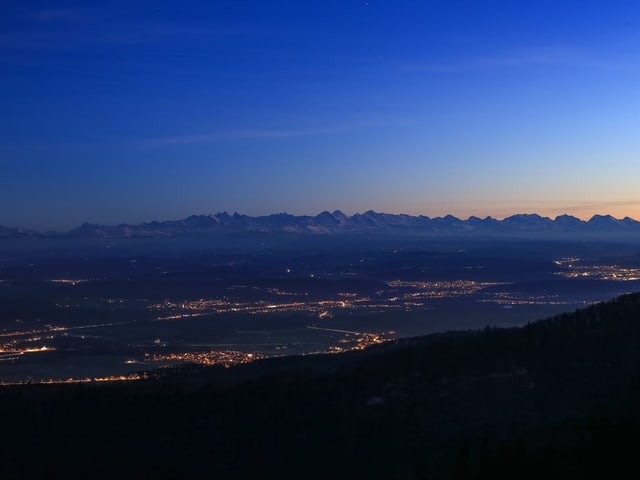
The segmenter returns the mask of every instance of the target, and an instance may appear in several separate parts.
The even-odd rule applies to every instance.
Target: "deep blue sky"
[[[444,215],[500,217],[521,211],[552,215],[567,212],[586,218],[596,212],[640,217],[640,12],[638,2],[540,1],[268,1],[40,2],[0,1],[0,225],[63,229],[86,221],[107,223],[134,222],[224,211],[260,214],[284,211],[311,214],[339,208],[347,213],[368,210]]]

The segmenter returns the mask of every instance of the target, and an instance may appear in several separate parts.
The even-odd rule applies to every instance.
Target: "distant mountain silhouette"
[[[163,237],[206,233],[259,232],[322,234],[368,233],[399,233],[429,235],[455,235],[541,237],[591,237],[640,236],[640,222],[628,217],[617,219],[609,215],[594,215],[588,222],[569,215],[562,215],[553,219],[535,214],[518,214],[499,220],[489,217],[483,219],[473,216],[465,220],[450,215],[432,218],[421,215],[394,214],[380,213],[371,210],[349,216],[337,210],[333,212],[325,211],[315,216],[297,216],[285,213],[254,217],[235,213],[231,215],[226,212],[209,215],[194,215],[181,220],[155,221],[137,224],[102,225],[86,223],[63,234],[44,234],[17,228],[0,227],[0,237],[57,236],[84,238]]]

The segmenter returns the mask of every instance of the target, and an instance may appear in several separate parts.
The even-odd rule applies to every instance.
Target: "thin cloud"
[[[576,200],[569,204],[561,205],[558,204],[558,200],[522,200],[515,203],[526,204],[534,204],[543,205],[545,209],[552,207],[559,210],[574,210],[587,208],[588,209],[596,209],[602,207],[631,206],[640,205],[640,199],[636,200],[622,200],[600,201],[586,200],[583,202]],[[512,200],[504,199],[502,200],[484,201],[483,203],[494,205],[511,205],[515,202]]]
[[[72,22],[73,23],[85,22],[91,20],[95,20],[98,16],[100,12],[97,8],[82,7],[80,8],[56,8],[44,9],[29,13],[26,17],[27,20],[32,20],[37,22],[46,23]]]
[[[612,59],[608,58],[604,60],[591,56],[579,51],[568,49],[550,49],[541,51],[525,52],[510,55],[487,57],[479,57],[455,63],[423,63],[405,64],[401,69],[406,72],[417,73],[432,73],[436,74],[477,72],[489,70],[504,69],[512,69],[536,67],[579,67],[603,69],[638,69],[638,63],[636,58],[624,59]]]
[[[67,30],[54,29],[17,31],[0,34],[0,49],[9,50],[53,51],[58,50],[62,51],[70,49],[88,49],[95,46],[106,45],[130,45],[156,43],[168,40],[175,40],[209,36],[228,36],[248,34],[249,31],[229,29],[204,29],[184,28],[178,25],[166,24],[155,22],[139,22],[116,27],[89,28],[85,26],[79,28]]]
[[[640,200],[630,200],[626,201],[604,201],[595,203],[588,203],[576,205],[566,206],[563,208],[568,212],[578,211],[585,210],[603,210],[611,208],[620,207],[627,207],[640,206]]]
[[[204,26],[198,27],[181,25],[180,23],[144,17],[134,20],[123,21],[115,10],[99,7],[82,7],[78,8],[67,8],[45,9],[28,12],[11,20],[14,29],[0,33],[0,49],[15,51],[45,51],[87,49],[103,45],[120,45],[127,46],[197,38],[254,35],[266,33],[235,26]]]
[[[222,132],[210,132],[198,134],[166,137],[146,140],[141,142],[140,146],[151,148],[158,147],[227,141],[246,140],[272,140],[298,137],[327,135],[344,133],[360,127],[356,126],[345,126],[343,127],[325,128],[294,130],[261,129],[230,131]]]

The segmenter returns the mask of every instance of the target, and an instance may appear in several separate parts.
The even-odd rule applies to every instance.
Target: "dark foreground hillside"
[[[401,341],[354,354],[269,360],[230,370],[186,368],[147,382],[123,385],[29,386],[0,389],[0,478],[291,478],[472,479],[493,478],[637,478],[640,467],[640,296],[627,295],[612,301],[519,328],[435,335]]]

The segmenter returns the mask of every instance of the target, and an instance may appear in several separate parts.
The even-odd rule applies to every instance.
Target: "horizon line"
[[[529,213],[516,213],[499,217],[489,215],[481,216],[472,214],[464,218],[450,213],[433,217],[425,214],[395,213],[376,211],[372,209],[361,212],[356,212],[352,214],[345,214],[340,208],[332,211],[324,210],[316,214],[292,214],[284,211],[258,215],[247,215],[236,211],[231,213],[225,210],[214,213],[208,213],[193,214],[180,218],[157,220],[148,220],[135,223],[124,222],[114,223],[105,223],[86,221],[76,224],[72,228],[62,229],[48,229],[24,227],[20,225],[16,226],[10,226],[0,223],[0,228],[25,231],[42,234],[55,233],[67,233],[85,225],[89,225],[109,227],[124,226],[136,226],[153,223],[174,222],[185,220],[192,217],[214,217],[220,215],[236,216],[252,218],[263,218],[281,215],[285,215],[297,218],[315,218],[326,213],[333,215],[340,214],[348,218],[370,214],[424,218],[431,220],[450,218],[465,222],[473,219],[502,221],[514,217],[538,217],[543,220],[556,221],[562,217],[574,218],[584,223],[588,223],[595,218],[609,217],[617,221],[631,220],[640,223],[638,219],[628,216],[619,218],[607,213],[596,213],[587,218],[565,213],[550,217],[533,212]]]

